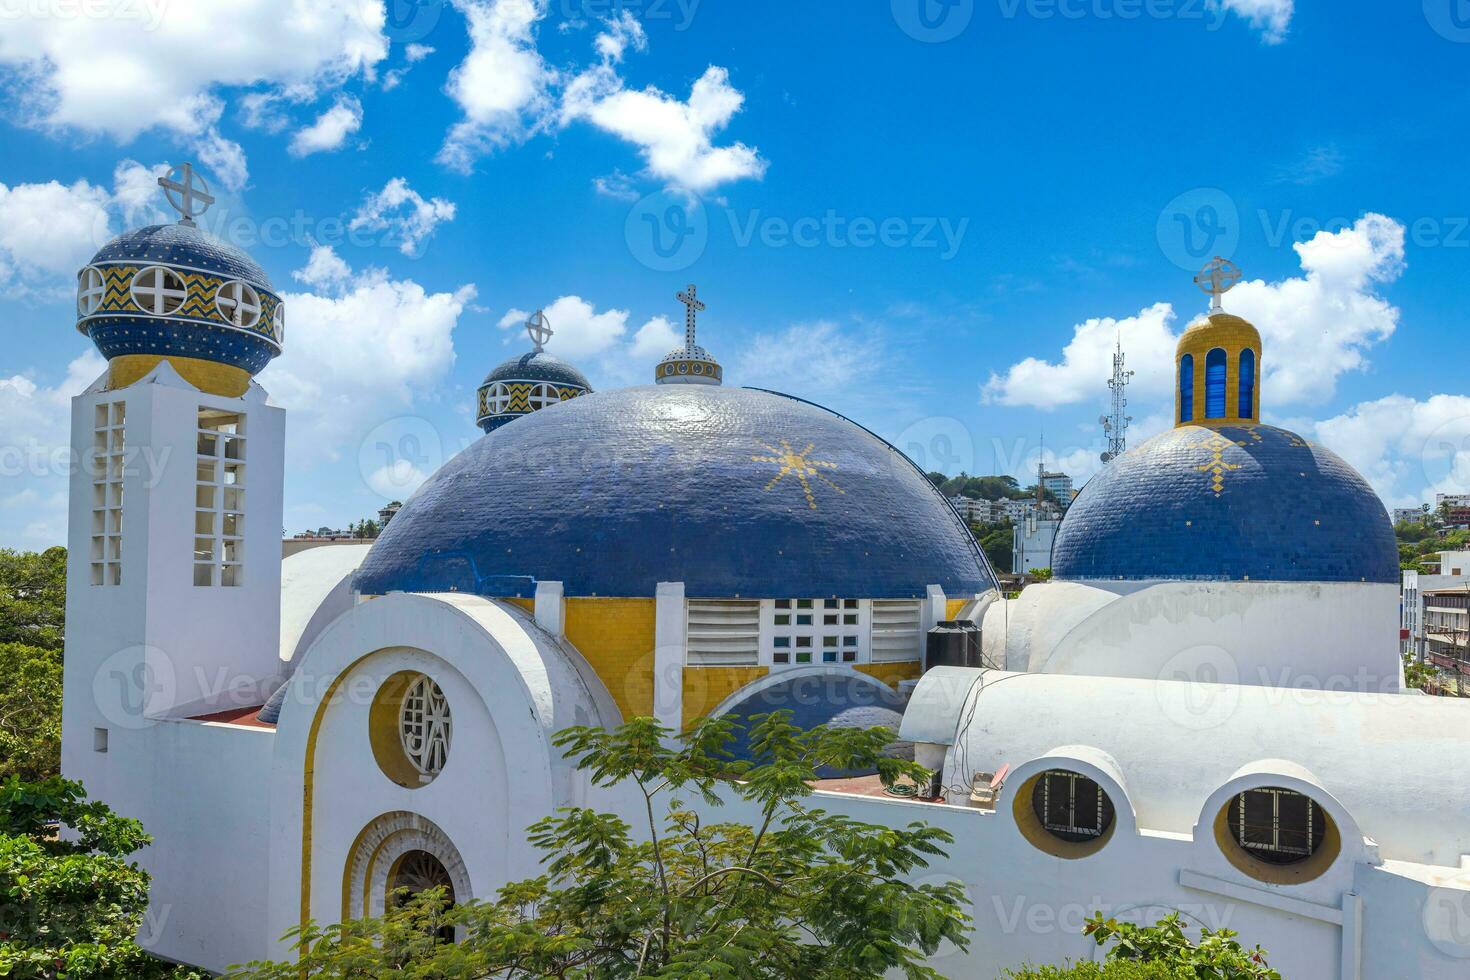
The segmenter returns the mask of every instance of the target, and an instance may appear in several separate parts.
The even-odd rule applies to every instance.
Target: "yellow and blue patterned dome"
[[[592,392],[591,384],[582,372],[567,362],[538,349],[501,363],[487,375],[477,393],[477,425],[487,433],[517,418],[544,407]]]
[[[1181,425],[1116,458],[1085,486],[1068,511],[1057,533],[1051,565],[1057,579],[1198,580],[1397,583],[1399,577],[1397,544],[1383,504],[1363,478],[1337,455],[1288,431],[1260,424]]]
[[[404,505],[380,537],[357,575],[362,593],[457,591],[494,596],[533,596],[537,581],[561,581],[568,596],[651,597],[659,582],[683,582],[689,598],[916,598],[937,584],[952,598],[970,597],[995,587],[992,572],[967,527],[940,493],[907,458],[876,436],[832,412],[791,397],[752,389],[671,385],[638,387],[586,395],[547,408],[495,429],[449,461]]]
[[[110,363],[111,387],[124,387],[166,359],[195,386],[218,394],[239,395],[248,387],[250,378],[281,352],[284,335],[284,307],[263,269],[242,250],[188,223],[146,226],[118,236],[102,248],[78,274],[77,329],[89,337]]]

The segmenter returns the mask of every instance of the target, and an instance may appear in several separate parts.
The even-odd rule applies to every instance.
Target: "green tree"
[[[6,921],[0,924],[0,975],[9,978],[65,978],[69,980],[88,978],[179,978],[200,976],[151,958],[135,941],[147,906],[148,875],[126,858],[151,841],[136,820],[119,817],[100,802],[88,801],[80,784],[55,777],[31,784],[13,778],[0,785],[0,888],[5,896]]]
[[[1419,662],[1412,653],[1406,653],[1402,655],[1406,685],[1411,689],[1424,690],[1436,680],[1437,672],[1432,664]]]
[[[1013,540],[1013,527],[1007,524],[984,527],[977,537],[981,547],[995,570],[999,572],[1010,572],[1012,568]]]
[[[62,651],[64,635],[66,548],[54,547],[42,552],[25,552],[0,548],[0,643],[19,643],[48,650]]]
[[[42,780],[59,772],[62,690],[62,664],[59,652],[15,643],[0,643],[0,780],[15,776],[27,780]]]
[[[1229,930],[1202,930],[1197,944],[1188,938],[1178,913],[1172,913],[1152,926],[1144,926],[1105,918],[1099,912],[1087,921],[1083,931],[1101,946],[1113,943],[1103,964],[1088,963],[1065,967],[1032,967],[1007,973],[1017,980],[1152,980],[1173,977],[1218,980],[1281,980],[1280,974],[1267,966],[1265,952],[1258,946],[1245,950],[1234,938],[1237,934]]]
[[[555,739],[598,786],[622,785],[641,806],[640,833],[618,816],[584,808],[566,809],[533,825],[529,840],[544,853],[545,874],[505,886],[495,900],[446,910],[442,895],[427,893],[397,905],[383,917],[294,932],[299,961],[251,964],[234,976],[259,980],[364,977],[724,977],[832,980],[880,976],[893,969],[910,979],[940,976],[922,962],[946,941],[966,949],[968,929],[959,883],[913,885],[902,880],[953,841],[946,832],[916,822],[902,828],[871,825],[808,806],[818,768],[876,767],[886,782],[928,779],[926,769],[883,754],[894,735],[887,730],[796,729],[784,711],[755,719],[750,745],[763,762],[753,766],[729,761],[725,747],[735,731],[729,720],[704,720],[678,738],[649,718],[636,719],[615,731],[574,727]],[[737,796],[749,822],[708,823],[685,804],[696,798],[715,806],[723,796]],[[450,925],[462,931],[458,944],[437,940]]]

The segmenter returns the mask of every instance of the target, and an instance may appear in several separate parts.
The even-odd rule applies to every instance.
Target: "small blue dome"
[[[948,502],[906,457],[859,426],[810,403],[764,391],[706,386],[647,386],[585,395],[532,413],[489,433],[445,464],[403,507],[378,539],[357,576],[362,593],[443,591],[531,597],[537,581],[561,581],[568,596],[652,597],[659,582],[683,582],[690,598],[916,598],[934,583],[954,598],[983,593],[996,584],[981,550]]]
[[[529,381],[539,381],[576,386],[590,391],[591,385],[585,375],[568,362],[542,351],[533,351],[505,361],[490,372],[482,383],[488,384],[498,381],[522,380]]]
[[[175,223],[148,226],[123,233],[105,245],[96,254],[90,264],[126,262],[179,266],[215,273],[227,279],[242,279],[270,290],[272,285],[264,270],[242,249],[197,227]]]
[[[1163,433],[1106,465],[1081,491],[1060,525],[1053,549],[1051,570],[1058,579],[1171,579],[1398,583],[1398,547],[1383,504],[1363,478],[1337,455],[1290,432],[1263,424],[1212,426],[1185,425]]]
[[[737,732],[727,748],[735,760],[761,762],[751,751],[749,741],[752,717],[778,711],[790,712],[792,724],[804,730],[823,725],[833,728],[851,728],[867,730],[878,727],[890,728],[897,736],[906,700],[882,683],[857,673],[832,671],[820,673],[799,673],[766,686],[754,688],[721,716],[737,723]],[[875,769],[839,770],[821,766],[816,773],[821,779],[871,775]],[[888,755],[913,760],[913,744],[894,741],[888,748]]]
[[[151,355],[212,361],[255,374],[282,351],[285,309],[263,269],[241,249],[191,225],[170,224],[144,227],[118,236],[102,248],[79,274],[77,330],[88,336],[107,359],[128,355]]]
[[[592,389],[586,377],[572,365],[539,349],[504,362],[489,373],[477,392],[476,424],[487,433],[541,408],[589,393]]]

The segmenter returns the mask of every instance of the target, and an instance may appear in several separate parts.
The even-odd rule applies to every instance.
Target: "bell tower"
[[[1212,298],[1209,313],[1190,324],[1178,342],[1176,353],[1176,427],[1191,425],[1236,425],[1260,421],[1261,339],[1257,328],[1245,319],[1222,311],[1221,297],[1241,280],[1240,270],[1230,261],[1216,256],[1195,278],[1195,283]]]
[[[126,232],[103,247],[78,275],[77,327],[108,359],[108,371],[71,403],[73,469],[70,482],[62,769],[104,799],[133,792],[119,783],[147,769],[117,765],[119,755],[146,752],[145,734],[170,720],[260,703],[260,688],[278,672],[284,414],[251,378],[281,351],[285,309],[263,270],[246,253],[198,228],[194,221],[212,201],[201,178],[186,164],[159,181],[183,220]]]

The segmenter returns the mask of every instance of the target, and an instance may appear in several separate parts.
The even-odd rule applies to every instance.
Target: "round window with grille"
[[[186,284],[176,272],[162,266],[152,266],[143,269],[134,276],[130,291],[134,302],[143,312],[158,315],[167,315],[176,312],[183,304],[187,296]]]
[[[439,685],[428,675],[413,671],[401,671],[390,676],[380,687],[369,711],[369,737],[374,756],[384,774],[395,783],[410,789],[427,785],[438,776],[446,764],[452,743],[452,716],[448,700]]]

